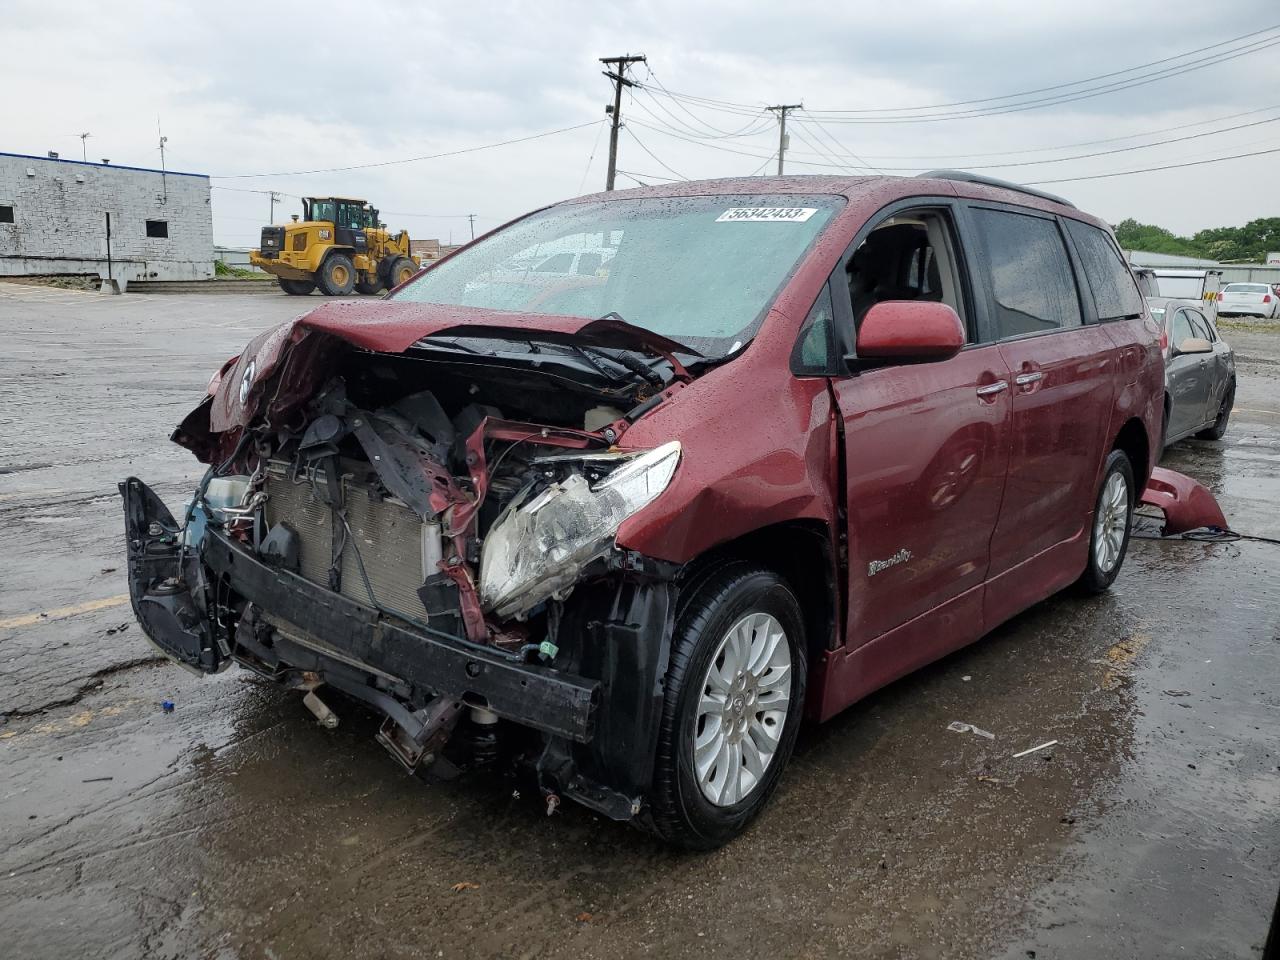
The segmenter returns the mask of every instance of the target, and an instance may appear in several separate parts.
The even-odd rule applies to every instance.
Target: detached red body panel
[[[1152,471],[1150,479],[1141,499],[1141,503],[1161,509],[1165,515],[1166,521],[1163,532],[1167,537],[1200,528],[1228,529],[1228,524],[1214,496],[1203,484],[1182,474],[1157,466]]]

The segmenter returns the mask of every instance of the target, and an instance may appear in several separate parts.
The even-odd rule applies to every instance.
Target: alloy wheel
[[[1128,484],[1123,474],[1115,470],[1109,475],[1102,491],[1095,520],[1094,537],[1094,559],[1099,570],[1105,574],[1111,572],[1120,558],[1129,524],[1129,495]]]
[[[788,638],[780,622],[769,614],[758,612],[741,617],[726,633],[713,656],[702,682],[694,726],[693,751],[695,776],[705,799],[718,806],[729,806],[742,801],[761,782],[778,749],[790,706],[792,657]]]

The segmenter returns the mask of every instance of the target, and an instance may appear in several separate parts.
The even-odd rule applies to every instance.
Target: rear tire
[[[1225,390],[1218,414],[1212,426],[1197,433],[1195,437],[1205,440],[1220,440],[1225,435],[1234,403],[1235,383],[1230,383]]]
[[[1097,594],[1106,591],[1117,577],[1126,555],[1131,533],[1133,513],[1137,497],[1132,466],[1126,454],[1120,450],[1112,450],[1106,460],[1093,514],[1087,565],[1077,584],[1087,593]]]
[[[351,258],[342,253],[332,253],[325,260],[321,267],[318,277],[319,287],[324,294],[331,296],[345,296],[350,294],[354,288],[356,274]]]
[[[689,849],[708,850],[722,845],[740,833],[768,802],[792,753],[803,713],[807,670],[804,628],[800,607],[790,587],[773,571],[745,563],[724,566],[700,582],[678,616],[672,641],[651,797],[651,829],[666,841]]]
[[[308,280],[296,280],[283,278],[279,278],[278,283],[282,290],[289,295],[301,296],[311,294],[317,285],[312,281]]]

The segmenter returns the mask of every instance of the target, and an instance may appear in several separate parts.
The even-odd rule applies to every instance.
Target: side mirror
[[[857,359],[883,359],[907,361],[942,361],[954,356],[965,346],[966,338],[964,326],[956,312],[946,304],[929,301],[883,301],[872,306],[861,322],[856,341]]]
[[[1210,341],[1200,338],[1186,338],[1177,346],[1176,351],[1177,355],[1190,354],[1199,354],[1212,352],[1213,347]]]

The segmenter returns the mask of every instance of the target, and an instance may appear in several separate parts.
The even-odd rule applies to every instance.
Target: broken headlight
[[[485,609],[501,619],[522,615],[547,598],[564,595],[580,577],[582,568],[609,544],[623,521],[658,497],[668,486],[679,462],[680,444],[674,441],[638,454],[615,454],[620,464],[593,486],[582,473],[574,473],[527,498],[514,500],[494,522],[484,542],[480,570],[480,596]],[[602,462],[599,456],[592,459],[593,466]]]

